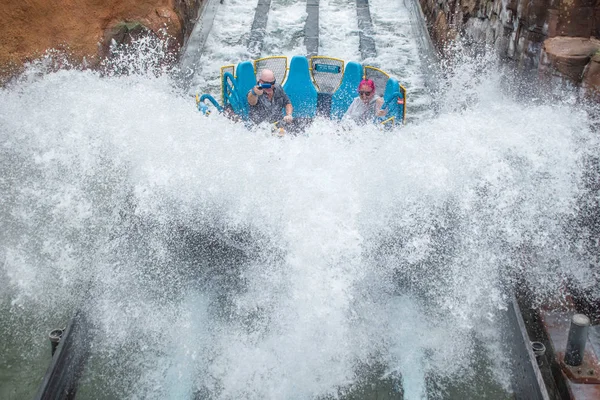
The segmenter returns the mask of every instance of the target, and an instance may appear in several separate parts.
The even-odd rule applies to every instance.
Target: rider
[[[282,120],[287,123],[291,123],[293,119],[292,115],[293,109],[291,102],[281,86],[276,83],[274,73],[268,69],[263,69],[259,74],[257,85],[250,90],[247,95],[247,99],[250,106],[250,118],[254,123],[258,124],[264,121],[271,123],[281,121],[282,111],[285,107],[285,115]]]
[[[375,83],[370,79],[365,79],[360,82],[358,89],[359,97],[356,97],[346,112],[343,118],[349,118],[361,125],[373,121],[376,116],[385,116],[387,110],[381,108],[383,107],[384,101],[381,97],[375,94]]]

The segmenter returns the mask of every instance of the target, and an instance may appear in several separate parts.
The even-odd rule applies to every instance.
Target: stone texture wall
[[[433,39],[442,53],[450,41],[460,36],[476,43],[484,43],[495,48],[502,57],[512,60],[522,69],[539,69],[542,75],[553,75],[560,76],[586,88],[589,94],[595,96],[600,95],[600,40],[600,0],[419,0],[424,13]]]
[[[66,49],[74,62],[86,61],[87,65],[95,66],[106,53],[112,38],[121,43],[132,35],[151,34],[170,37],[171,49],[176,52],[191,31],[202,0],[11,0],[2,0],[0,13],[0,80],[18,71],[26,61],[39,57],[48,49]]]

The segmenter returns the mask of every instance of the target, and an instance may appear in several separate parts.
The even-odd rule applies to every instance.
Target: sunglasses
[[[364,96],[362,95],[370,96],[372,93],[372,91],[359,91],[359,95]]]
[[[275,80],[271,82],[267,82],[265,81],[259,82],[259,87],[264,88],[270,88],[275,85],[276,81]]]

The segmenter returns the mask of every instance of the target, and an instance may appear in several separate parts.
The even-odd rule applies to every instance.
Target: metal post
[[[575,314],[572,318],[570,326],[565,354],[565,364],[572,366],[578,366],[582,364],[585,352],[585,348],[588,336],[588,332],[590,324],[590,320],[585,314]]]
[[[534,341],[535,342],[531,342],[531,347],[533,352],[536,357],[539,357],[544,355],[546,351],[546,348],[544,344],[540,342]]]
[[[61,338],[64,332],[64,329],[54,329],[56,330],[52,330],[49,334],[49,339],[51,343],[52,353],[51,351],[52,356],[53,356],[57,348]]]
[[[532,343],[531,341],[531,348],[534,354],[537,363],[540,368],[543,364],[544,357],[546,350],[546,346],[542,343],[537,341],[533,341]]]

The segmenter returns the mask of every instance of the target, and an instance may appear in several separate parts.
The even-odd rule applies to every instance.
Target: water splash
[[[493,383],[506,389],[506,365],[501,344],[501,318],[508,290],[519,276],[525,276],[542,295],[556,291],[566,275],[589,276],[590,253],[577,243],[592,239],[585,230],[578,230],[576,218],[585,195],[585,162],[597,147],[588,112],[568,103],[522,100],[507,93],[494,59],[466,58],[454,63],[439,94],[442,106],[437,117],[387,133],[372,127],[343,130],[330,121],[317,120],[303,136],[279,139],[260,129],[251,131],[215,114],[208,119],[196,112],[193,102],[173,89],[174,81],[150,68],[130,76],[106,76],[79,70],[43,71],[30,66],[27,77],[0,92],[2,223],[2,317],[21,313],[33,316],[27,321],[3,317],[2,332],[17,332],[33,342],[85,299],[98,327],[98,344],[82,392],[90,394],[108,386],[107,397],[162,398],[174,393],[205,398],[349,398],[366,372],[383,365],[383,376],[401,382],[406,398],[451,398],[452,384],[432,386],[432,376],[438,382],[473,381],[482,362]],[[34,362],[33,355],[13,343],[25,361]]]

